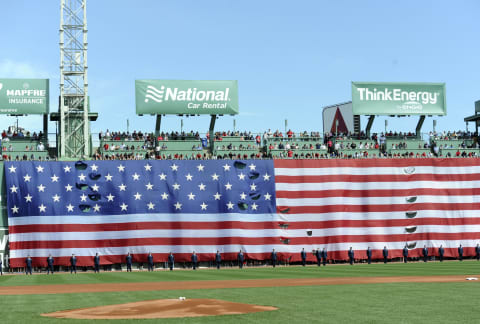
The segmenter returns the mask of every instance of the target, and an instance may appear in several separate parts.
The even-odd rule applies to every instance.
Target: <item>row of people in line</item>
[[[322,250],[318,249],[312,251],[316,258],[318,267],[322,264],[326,266],[328,257],[328,253],[325,247]],[[77,273],[77,258],[73,253],[70,259],[70,273]],[[47,259],[47,274],[53,274],[54,259],[50,254]],[[93,259],[94,272],[98,274],[100,267],[100,257],[97,252]],[[154,271],[154,259],[152,253],[148,253],[147,262],[148,271]],[[168,266],[171,272],[174,268],[175,258],[172,252],[170,252],[167,259]],[[32,259],[29,255],[25,260],[26,264],[26,274],[32,274]],[[242,269],[245,259],[242,250],[240,250],[237,255],[238,267]],[[129,252],[125,259],[128,273],[132,271],[132,256]],[[191,258],[192,267],[195,271],[198,266],[198,255],[193,251]],[[273,267],[277,266],[278,257],[274,248],[271,253],[270,259]],[[348,252],[349,262],[352,266],[355,262],[355,252],[351,246]],[[222,260],[221,254],[218,250],[215,255],[215,262],[217,269],[220,269]],[[304,248],[300,253],[302,266],[305,266],[307,261],[307,253]],[[402,252],[404,263],[408,262],[409,249],[406,244]],[[388,262],[389,251],[385,245],[382,251],[384,264]],[[422,251],[423,261],[428,262],[429,250],[425,245]],[[439,262],[443,262],[444,256],[444,249],[442,244],[438,249]],[[372,261],[372,251],[369,246],[366,251],[366,257],[369,265]],[[459,261],[463,261],[463,248],[461,244],[457,249]],[[480,262],[480,246],[478,243],[475,248],[476,258]],[[0,274],[2,272],[0,260]]]
[[[47,258],[47,274],[54,274],[54,258],[50,254]],[[77,273],[77,258],[74,253],[70,258],[70,273]],[[32,274],[32,265],[33,261],[30,255],[25,260],[25,264],[26,274]],[[93,259],[94,272],[97,273],[100,271],[100,257],[97,252]],[[125,258],[127,272],[131,272],[133,259],[131,253],[128,253]],[[147,263],[148,271],[154,271],[154,261],[152,253],[149,253],[147,257]],[[167,261],[169,269],[172,271],[175,263],[175,258],[172,252],[170,252]],[[191,259],[193,270],[196,270],[198,266],[198,255],[193,251]],[[221,254],[217,250],[215,257],[215,261],[217,269],[220,269],[222,260]],[[240,268],[243,268],[244,258],[243,252],[240,250],[237,255],[237,259]],[[272,255],[272,259],[277,260],[277,255],[274,249]],[[1,270],[1,262],[0,264],[0,272]]]
[[[351,246],[348,252],[349,262],[352,266],[355,261],[355,252]],[[404,263],[408,263],[409,250],[406,244],[402,251],[402,254]],[[429,249],[424,245],[422,252],[423,261],[426,262],[428,261],[429,253]],[[384,263],[388,263],[388,258],[389,252],[386,246],[383,247],[382,254]],[[443,263],[444,255],[444,250],[443,245],[439,246],[438,251],[439,261]],[[463,259],[463,255],[464,251],[461,243],[457,249],[457,251],[459,260],[462,261]],[[366,255],[368,264],[370,264],[372,260],[372,251],[369,246],[366,251]],[[480,262],[480,246],[478,243],[475,249],[475,258]],[[318,265],[320,265],[319,256],[317,256]],[[315,254],[318,254],[319,249]],[[326,250],[324,253],[326,256]]]

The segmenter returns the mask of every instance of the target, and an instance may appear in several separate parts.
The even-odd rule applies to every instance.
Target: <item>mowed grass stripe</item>
[[[64,273],[55,273],[54,275],[38,274],[32,276],[20,275],[5,275],[0,278],[0,286],[44,285],[65,284],[125,283],[140,282],[179,281],[226,280],[271,279],[318,278],[353,277],[415,276],[467,275],[480,275],[480,262],[473,261],[453,262],[432,262],[426,263],[420,262],[404,264],[403,263],[373,264],[340,265],[321,267],[311,266],[305,267],[295,266],[271,268],[271,267],[236,269],[238,268],[202,269],[196,271],[188,270],[176,270],[171,272],[163,270],[153,272],[141,271],[128,273],[124,272],[102,272],[98,275],[91,272],[74,274]]]
[[[69,320],[40,317],[40,314],[62,310],[132,302],[144,300],[185,297],[190,298],[210,298],[245,303],[279,307],[277,311],[239,315],[212,316],[200,318],[162,319],[162,323],[233,323],[300,323],[305,322],[322,323],[474,323],[478,317],[477,302],[479,284],[466,282],[462,283],[400,283],[342,286],[320,286],[251,288],[196,290],[156,291],[72,294],[11,296],[1,296],[0,316],[5,323],[95,323],[88,320]],[[131,323],[137,321],[127,320],[102,320],[102,323]],[[158,320],[138,320],[142,323],[158,323]]]

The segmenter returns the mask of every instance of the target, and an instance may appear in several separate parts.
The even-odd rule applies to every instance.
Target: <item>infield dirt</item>
[[[159,300],[153,300],[122,304],[67,310],[50,313],[42,314],[42,316],[59,318],[80,319],[141,319],[164,318],[193,317],[241,314],[266,311],[272,311],[277,309],[276,307],[255,305],[239,303],[213,299],[189,299],[185,300],[173,299],[161,299]]]

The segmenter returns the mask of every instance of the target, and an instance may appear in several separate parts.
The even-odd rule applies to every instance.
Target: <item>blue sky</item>
[[[447,91],[447,117],[437,117],[437,130],[452,130],[465,129],[464,117],[474,113],[474,100],[480,99],[479,23],[480,1],[258,1],[139,0],[135,1],[89,0],[87,5],[89,54],[89,88],[92,110],[99,113],[99,120],[91,124],[93,133],[103,130],[126,130],[126,119],[130,121],[130,130],[153,131],[155,122],[152,116],[135,116],[134,79],[186,79],[239,80],[240,115],[235,117],[237,129],[258,132],[269,128],[283,130],[285,118],[293,131],[322,130],[322,107],[351,100],[351,81],[445,82]],[[59,0],[0,0],[0,77],[15,77],[50,78],[51,111],[57,111],[59,74]],[[389,130],[414,131],[418,118],[389,118]],[[207,132],[209,116],[184,119],[184,129]],[[163,130],[180,130],[180,117],[170,116],[161,121]],[[20,125],[35,130],[41,129],[41,117],[20,118]],[[217,120],[217,129],[232,129],[233,118],[228,116]],[[2,129],[14,123],[15,118],[2,116],[0,122]],[[384,118],[377,118],[373,130],[384,130]],[[427,132],[432,129],[432,118],[427,118],[422,131]],[[55,126],[51,122],[49,131],[54,132]]]

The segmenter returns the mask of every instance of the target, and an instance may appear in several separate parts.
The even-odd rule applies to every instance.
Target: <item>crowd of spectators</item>
[[[2,154],[2,160],[5,161],[44,161],[42,160],[49,161],[56,161],[58,157],[49,157],[48,155],[44,157],[40,156],[36,156],[35,154],[28,154],[25,152],[21,155],[15,155],[15,156],[11,154],[5,153]]]
[[[244,131],[246,132],[232,131],[218,131],[214,133],[214,140],[217,141],[222,141],[224,137],[236,137],[240,139],[240,140],[251,141],[255,140],[255,136],[250,132]],[[206,134],[207,139],[209,139],[209,133]]]
[[[3,142],[7,142],[11,140],[20,139],[28,139],[36,141],[44,138],[44,134],[41,130],[37,135],[37,132],[33,132],[33,134],[29,131],[25,131],[24,129],[18,128],[18,130],[14,129],[13,130],[11,126],[8,130],[3,130],[1,135],[2,141]]]
[[[154,133],[144,133],[141,131],[136,131],[136,130],[131,133],[129,131],[125,132],[111,132],[107,129],[105,133],[101,132],[99,134],[99,140],[116,141],[140,141],[155,142],[155,138],[157,141],[180,140],[191,140],[193,139],[200,140],[200,135],[198,131],[196,132],[192,131],[188,132],[161,132],[156,139]]]
[[[473,138],[478,136],[479,135],[474,132],[464,131],[458,130],[460,131],[456,131],[450,132],[451,131],[435,132],[431,131],[429,134],[430,140],[436,141],[441,140],[450,140],[469,139],[473,139]]]
[[[362,132],[355,134],[351,133],[339,134],[302,131],[295,133],[291,130],[285,132],[268,130],[258,134],[247,131],[216,131],[214,140],[218,142],[224,141],[224,145],[217,143],[212,155],[202,144],[202,137],[209,139],[208,133],[201,136],[199,132],[163,132],[156,136],[152,133],[145,133],[140,131],[126,132],[111,132],[107,129],[104,133],[100,131],[101,148],[95,152],[93,158],[107,160],[118,159],[127,160],[150,159],[181,159],[185,160],[198,159],[275,159],[282,158],[305,159],[325,159],[404,158],[459,157],[479,157],[475,149],[480,149],[476,133],[464,131],[442,132],[430,132],[426,141],[420,140],[414,132],[398,132],[374,133],[369,136]],[[2,132],[2,160],[52,160],[56,158],[43,158],[31,152],[45,151],[45,146],[42,141],[44,134],[40,131],[31,133],[22,129],[15,131],[10,128]],[[189,149],[176,150],[174,144],[170,145],[168,141],[184,141],[186,140],[197,140]],[[39,142],[27,145],[20,150],[8,142],[25,138]],[[386,148],[386,142],[394,141]]]

